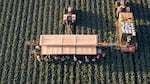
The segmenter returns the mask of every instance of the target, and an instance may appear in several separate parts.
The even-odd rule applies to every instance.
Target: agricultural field
[[[74,34],[96,34],[100,37],[98,42],[115,42],[116,38],[115,25],[116,18],[115,13],[115,9],[114,0],[0,0],[0,84],[46,84],[150,84],[150,22],[150,0],[130,0],[131,8],[133,12],[135,19],[135,23],[137,34],[138,48],[137,52],[133,54],[129,54],[129,53],[121,55],[119,51],[112,47],[107,49],[107,57],[103,58],[96,62],[84,63],[80,64],[72,61],[67,61],[63,62],[59,61],[49,62],[51,63],[43,62],[39,62],[31,55],[31,51],[32,47],[25,45],[25,41],[34,39],[38,40],[40,34],[64,34],[64,28],[62,17],[63,19],[63,8],[69,4],[75,7],[77,11],[77,20],[76,25],[73,30]]]

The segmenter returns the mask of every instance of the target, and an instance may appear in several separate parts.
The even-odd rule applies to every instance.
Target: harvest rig
[[[118,21],[117,19],[116,24],[116,32],[117,40],[117,44],[120,48],[120,51],[123,52],[135,52],[135,51],[137,48],[136,36],[135,25],[133,14],[130,9],[129,4],[126,0],[120,0],[120,2],[115,1],[117,2],[115,2],[116,8],[116,13]]]
[[[92,57],[92,61],[95,61],[95,59],[99,59],[101,57],[105,57],[106,53],[104,48],[102,47],[109,46],[117,46],[123,54],[123,52],[135,52],[136,46],[137,48],[136,41],[136,35],[134,23],[134,20],[132,12],[128,10],[129,8],[126,4],[125,1],[121,0],[121,2],[116,2],[116,13],[118,17],[118,21],[117,19],[116,24],[117,39],[116,43],[99,43],[98,40],[98,35],[82,35],[72,34],[71,26],[74,24],[75,24],[76,18],[76,12],[74,7],[68,6],[68,7],[64,9],[63,21],[66,26],[65,33],[65,35],[40,35],[40,40],[38,41],[31,41],[27,42],[27,44],[35,46],[33,53],[34,56],[36,56],[37,60],[40,61],[40,56],[45,56],[44,60],[45,59],[51,59],[53,56],[54,58],[55,59],[60,59],[64,61],[65,58],[70,58],[70,56],[73,56],[73,60],[76,61],[81,59],[85,59],[86,62],[90,61],[87,59]],[[121,7],[124,5],[127,10],[125,11],[124,12],[124,7]]]

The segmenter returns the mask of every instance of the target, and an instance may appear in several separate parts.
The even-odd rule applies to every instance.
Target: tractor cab
[[[68,9],[68,13],[72,13],[72,7],[69,6]]]
[[[115,1],[116,9],[116,13],[118,18],[120,12],[130,12],[130,8],[128,2],[124,0],[120,0],[120,2]]]
[[[76,19],[75,8],[74,8],[70,6],[68,6],[68,7],[64,9],[64,11],[63,20],[64,24],[70,25],[74,23],[75,23]]]

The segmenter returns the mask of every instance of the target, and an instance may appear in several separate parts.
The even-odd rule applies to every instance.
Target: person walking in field
[[[39,54],[38,56],[37,54],[36,59],[40,62],[41,61],[40,58]]]
[[[33,49],[32,52],[33,56],[40,62],[40,60],[41,62],[40,57],[36,51],[36,50]]]

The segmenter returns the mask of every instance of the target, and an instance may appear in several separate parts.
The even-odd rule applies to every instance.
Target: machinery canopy
[[[136,36],[135,27],[134,28],[134,23],[127,22],[123,22],[122,21],[121,26],[122,33],[129,34],[133,35],[131,36]]]
[[[60,54],[58,55],[69,55],[67,54],[71,55],[73,54],[84,55],[96,55],[97,52],[96,47],[98,45],[97,41],[98,43],[97,35],[40,35],[40,41],[41,51],[41,55],[49,55],[51,54],[56,55]]]
[[[125,0],[120,0],[120,4],[124,4],[125,2]]]

